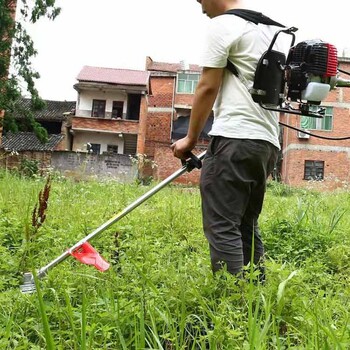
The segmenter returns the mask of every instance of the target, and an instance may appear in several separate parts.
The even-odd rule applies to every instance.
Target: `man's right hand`
[[[197,142],[192,140],[187,136],[181,139],[180,139],[172,144],[171,146],[174,156],[180,159],[187,159],[189,154],[194,148]]]

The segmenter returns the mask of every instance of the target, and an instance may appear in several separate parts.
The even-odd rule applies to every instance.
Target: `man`
[[[261,264],[264,253],[264,249],[258,227],[258,218],[262,208],[266,185],[266,180],[274,166],[280,146],[278,137],[279,133],[278,117],[276,112],[267,111],[254,102],[248,90],[247,83],[252,86],[258,60],[267,49],[278,27],[270,25],[258,25],[234,15],[224,13],[229,10],[243,8],[240,0],[196,0],[201,4],[203,13],[211,18],[206,39],[206,44],[201,64],[203,70],[194,97],[187,136],[171,145],[174,156],[181,159],[187,159],[190,151],[194,148],[209,115],[214,109],[214,121],[210,133],[211,137],[201,171],[200,189],[202,201],[203,229],[209,244],[212,268],[214,272],[222,268],[235,275],[241,273],[245,265],[252,261],[257,265]],[[244,82],[226,68],[227,60],[231,61],[243,77]]]

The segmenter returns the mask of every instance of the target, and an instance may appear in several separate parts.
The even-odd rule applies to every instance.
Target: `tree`
[[[0,111],[5,111],[4,119],[1,122],[5,131],[34,131],[39,139],[44,143],[47,139],[47,132],[34,118],[34,112],[43,109],[45,103],[40,97],[35,85],[35,80],[40,77],[39,73],[32,68],[31,59],[38,53],[35,49],[33,41],[27,32],[23,24],[30,22],[35,24],[41,17],[46,17],[53,20],[59,15],[61,9],[55,5],[56,0],[21,0],[21,4],[18,12],[19,20],[16,20],[16,14],[17,0],[0,0]],[[31,106],[30,110],[21,110],[19,102],[23,92],[21,86],[23,83],[31,98]],[[14,110],[25,116],[25,123],[18,125],[13,116]]]

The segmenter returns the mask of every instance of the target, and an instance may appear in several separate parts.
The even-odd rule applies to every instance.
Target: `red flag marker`
[[[109,268],[110,264],[102,258],[98,252],[87,242],[84,242],[82,245],[73,251],[69,251],[70,254],[78,260],[83,263],[88,265],[92,265],[96,267],[97,269],[101,271],[105,271]]]

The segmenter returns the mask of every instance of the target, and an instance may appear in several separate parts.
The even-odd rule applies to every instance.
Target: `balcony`
[[[84,113],[80,114],[81,111],[77,111],[77,115],[72,118],[72,130],[75,131],[103,132],[108,133],[117,133],[138,134],[139,128],[139,124],[138,120],[131,120],[118,118],[116,119],[110,117],[112,116],[105,115],[105,118],[99,118],[87,116],[84,116]],[[92,115],[90,110],[88,115]]]

